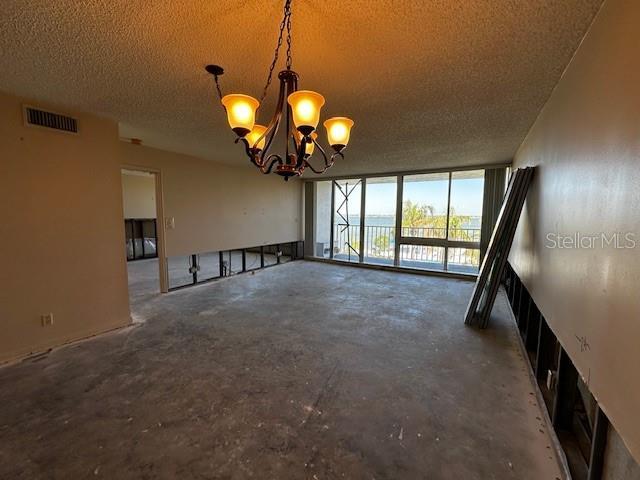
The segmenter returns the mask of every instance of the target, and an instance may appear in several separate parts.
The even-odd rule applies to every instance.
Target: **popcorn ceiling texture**
[[[301,88],[320,91],[327,99],[322,117],[348,115],[356,121],[346,160],[330,170],[334,174],[394,171],[510,161],[562,73],[601,4],[601,0],[522,0],[328,1],[293,0],[294,69],[301,75]],[[225,115],[217,103],[211,78],[202,67],[215,62],[224,67],[223,92],[242,92],[260,97],[275,43],[282,7],[280,0],[213,1],[171,0],[148,2],[116,0],[3,0],[0,4],[0,90],[118,119],[123,137],[140,137],[145,144],[240,166],[249,164],[226,124]],[[274,99],[262,107],[259,118],[265,124],[273,109]],[[276,96],[277,80],[269,92]]]

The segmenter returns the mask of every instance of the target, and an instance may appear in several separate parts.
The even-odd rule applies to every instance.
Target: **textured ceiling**
[[[422,1],[372,0],[293,0],[294,69],[301,75],[301,88],[320,91],[328,99],[322,116],[347,115],[356,121],[346,160],[332,169],[335,174],[377,172],[510,161],[570,59],[602,0],[426,0]],[[215,62],[226,68],[221,84],[225,92],[244,92],[259,98],[274,47],[283,4],[278,0],[170,0],[147,2],[124,0],[1,0],[0,5],[0,90],[118,119],[123,137],[140,137],[145,144],[237,165],[249,164],[226,124],[224,113],[215,102],[213,83],[202,67]],[[259,119],[266,123],[274,102],[266,102]]]

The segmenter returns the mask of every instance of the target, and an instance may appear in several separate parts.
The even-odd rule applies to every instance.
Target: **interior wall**
[[[70,113],[79,119],[80,135],[75,135],[24,126],[22,112],[23,99],[0,93],[0,237],[1,241],[0,256],[0,362],[128,324],[130,319],[124,252],[120,167],[116,122],[89,115]],[[53,324],[43,327],[40,315],[53,313]]]
[[[155,179],[154,175],[130,173],[122,172],[122,179],[123,211],[125,219],[147,219],[156,218],[156,202]]]
[[[606,446],[604,460],[602,480],[640,480],[640,464],[633,459],[630,455],[618,433],[613,429],[609,429],[606,442]]]
[[[295,180],[287,182],[277,175],[263,175],[254,168],[237,168],[189,156],[123,142],[118,145],[122,166],[150,167],[161,171],[166,231],[166,253],[168,257],[296,241],[303,239],[301,218],[303,214],[302,182]],[[243,161],[243,150],[238,147],[238,161]],[[173,229],[168,224],[169,219],[173,220]]]
[[[233,167],[178,154],[126,143],[119,140],[118,125],[113,121],[52,106],[52,111],[63,111],[79,119],[80,135],[24,126],[21,106],[26,103],[48,108],[39,102],[0,93],[0,205],[3,221],[0,227],[2,246],[0,250],[0,329],[0,362],[15,358],[129,324],[130,318],[124,245],[123,215],[138,218],[154,217],[150,210],[155,193],[144,193],[146,211],[123,210],[123,183],[133,178],[154,181],[153,177],[121,176],[121,167],[139,166],[159,170],[162,180],[164,217],[173,219],[174,228],[165,229],[166,254],[174,256],[302,240],[302,181],[285,182],[275,175],[262,175],[254,169]],[[43,328],[41,315],[53,313],[53,324]]]
[[[640,278],[640,65],[637,58],[640,47],[640,3],[635,0],[606,0],[574,57],[516,155],[514,166],[538,165],[519,226],[510,261],[634,458],[640,459],[640,384],[639,380],[640,354],[640,297],[637,292]],[[606,242],[618,233],[618,247]],[[576,249],[576,235],[596,240],[579,240]],[[561,241],[558,235],[570,238]]]

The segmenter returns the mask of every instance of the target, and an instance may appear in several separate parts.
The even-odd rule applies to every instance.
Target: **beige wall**
[[[136,174],[122,172],[122,189],[124,218],[133,219],[156,218],[156,196],[155,177],[151,174]]]
[[[0,93],[0,211],[3,220],[0,224],[0,330],[0,362],[36,352],[128,324],[130,320],[124,245],[122,166],[140,166],[159,170],[163,185],[163,204],[165,216],[175,218],[175,228],[166,231],[166,254],[173,256],[301,240],[302,182],[285,183],[280,177],[263,175],[251,168],[236,168],[177,154],[120,142],[116,122],[68,111],[79,119],[80,136],[23,126],[22,103],[48,106]],[[42,327],[40,316],[51,312],[54,316],[53,326]],[[124,215],[149,218],[148,212],[128,212]],[[244,153],[238,148],[238,162]],[[55,112],[66,109],[51,107]]]
[[[510,259],[532,296],[636,460],[640,458],[640,297],[638,290],[640,283],[640,61],[640,3],[636,0],[607,0],[576,54],[516,156],[515,166],[538,165],[536,176],[528,197]],[[635,236],[636,248],[556,249],[546,248],[547,235],[557,233],[566,235],[630,232]],[[586,338],[589,347],[581,349],[580,338]]]
[[[17,357],[127,324],[130,320],[124,257],[121,185],[116,122],[78,114],[81,132],[78,136],[24,126],[20,99],[0,93],[0,272],[0,361]],[[41,327],[41,314],[54,313],[54,325]]]
[[[192,157],[128,143],[120,142],[119,146],[120,158],[123,166],[152,167],[161,171],[164,206],[164,218],[174,218],[175,229],[166,229],[166,256],[176,256],[294,241],[302,239],[301,223],[302,209],[302,181],[285,182],[282,178],[275,175],[263,175],[254,168],[236,168]],[[244,151],[238,147],[238,162],[244,161]]]

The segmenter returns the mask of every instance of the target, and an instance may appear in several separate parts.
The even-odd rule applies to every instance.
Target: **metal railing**
[[[364,225],[364,258],[393,261],[395,253],[395,236],[396,228],[389,226],[372,226]],[[334,257],[357,261],[361,250],[360,239],[360,225],[335,224],[334,229]],[[414,245],[402,244],[400,250],[400,260],[439,264],[444,264],[445,247],[436,246]],[[448,247],[447,263],[468,266],[479,266],[479,251],[475,249]],[[446,228],[430,227],[402,227],[402,237],[432,238],[441,239],[446,238]],[[449,240],[459,240],[467,242],[480,242],[481,229],[477,228],[450,228],[449,233]]]
[[[402,227],[402,237],[435,238],[442,239],[447,238],[447,229],[443,227]],[[473,242],[480,242],[480,238],[481,230],[478,228],[449,228],[449,240],[457,240]]]

